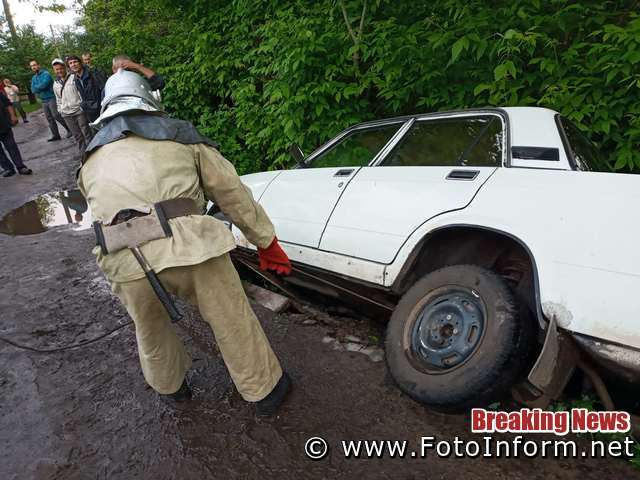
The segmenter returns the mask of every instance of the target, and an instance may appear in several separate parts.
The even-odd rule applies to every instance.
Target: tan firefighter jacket
[[[94,220],[109,224],[120,210],[131,209],[146,211],[156,202],[181,197],[191,198],[204,208],[208,198],[217,204],[221,209],[255,246],[266,248],[275,236],[273,225],[263,209],[253,198],[249,189],[243,185],[234,168],[215,148],[204,144],[184,144],[166,140],[150,140],[132,135],[105,145],[90,153],[79,174],[78,184],[91,209]],[[156,272],[171,267],[197,264],[235,249],[234,237],[224,223],[212,217],[203,215],[190,215],[169,220],[173,236],[152,241],[142,246],[142,252]],[[97,246],[93,251],[102,270],[111,282],[126,282],[144,277],[144,272],[128,249],[104,255]]]

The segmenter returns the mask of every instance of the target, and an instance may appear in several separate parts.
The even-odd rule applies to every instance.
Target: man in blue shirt
[[[61,116],[57,110],[56,99],[53,89],[53,79],[47,70],[42,70],[36,60],[30,60],[30,67],[34,74],[31,81],[31,91],[39,97],[42,102],[44,112],[48,122],[52,135],[47,141],[55,141],[61,139],[56,120],[67,130],[67,139],[73,135],[72,134]]]

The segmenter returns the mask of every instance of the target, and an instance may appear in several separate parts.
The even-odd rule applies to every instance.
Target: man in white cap
[[[66,66],[63,60],[59,58],[55,58],[52,62],[53,69],[57,79],[54,81],[53,90],[56,97],[57,108],[69,129],[72,133],[81,153],[84,153],[86,147],[93,137],[93,134],[87,117],[81,106],[82,99],[76,87],[75,82],[74,74],[68,75]]]
[[[58,127],[56,121],[62,125],[67,132],[66,138],[70,138],[72,135],[71,131],[69,130],[57,109],[56,99],[53,90],[53,79],[48,71],[42,69],[37,61],[34,58],[29,64],[31,69],[34,74],[31,80],[31,91],[39,97],[42,103],[43,110],[49,126],[52,136],[47,139],[47,141],[56,141],[61,139]]]
[[[212,200],[257,247],[262,267],[283,274],[290,273],[291,265],[275,236],[274,227],[264,211],[241,181],[232,165],[218,152],[216,143],[201,135],[191,123],[167,117],[151,94],[147,81],[133,72],[120,70],[107,80],[101,114],[93,125],[100,128],[87,148],[84,162],[79,172],[78,184],[98,222],[96,232],[101,247],[94,250],[99,265],[135,322],[140,363],[147,383],[168,403],[182,402],[191,398],[191,391],[185,378],[191,359],[172,327],[165,302],[142,266],[145,262],[157,273],[158,281],[166,290],[197,305],[204,320],[210,324],[232,379],[243,399],[255,403],[257,416],[274,415],[290,388],[291,380],[283,370],[250,306],[228,254],[235,246],[234,238],[224,223],[203,213],[207,200]],[[131,245],[135,238],[148,238],[154,227],[164,234],[135,248],[129,247],[114,251],[110,245],[111,232],[120,243]]]

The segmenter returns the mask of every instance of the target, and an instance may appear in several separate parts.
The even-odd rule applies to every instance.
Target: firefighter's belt
[[[110,225],[104,225],[100,222],[93,222],[94,230],[96,237],[96,244],[100,246],[103,254],[114,253],[125,248],[133,248],[141,246],[150,241],[162,238],[166,238],[172,235],[171,228],[167,220],[174,218],[190,215],[201,215],[202,211],[194,200],[186,198],[178,198],[155,203],[150,213],[145,213],[134,210],[123,210],[118,213]]]

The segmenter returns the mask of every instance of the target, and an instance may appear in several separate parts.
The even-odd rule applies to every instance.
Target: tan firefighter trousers
[[[168,291],[197,306],[203,318],[211,326],[218,346],[233,381],[243,398],[251,402],[259,401],[269,394],[282,375],[281,367],[250,305],[228,253],[195,265],[168,268],[159,273],[159,277]],[[135,324],[139,358],[144,376],[148,384],[160,394],[176,393],[182,383],[186,372],[192,363],[182,342],[176,334],[167,313],[155,294],[146,278],[132,281],[112,284],[113,291],[122,301]]]

